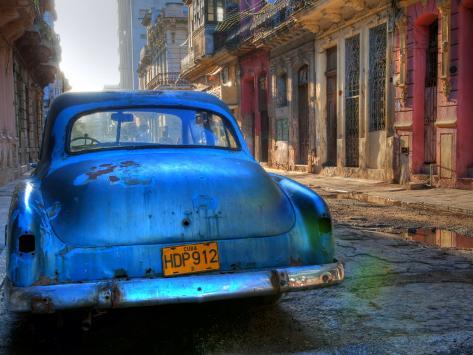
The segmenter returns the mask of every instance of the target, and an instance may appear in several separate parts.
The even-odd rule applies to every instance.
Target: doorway
[[[428,27],[428,45],[426,55],[425,87],[424,92],[424,162],[427,164],[434,164],[436,161],[436,129],[435,124],[437,117],[437,78],[438,56],[438,22],[436,21]]]
[[[261,122],[261,147],[260,162],[268,162],[269,154],[269,116],[267,110],[267,95],[266,76],[264,75],[259,78],[258,82],[259,94],[259,106]]]
[[[298,158],[297,163],[299,164],[306,165],[308,162],[309,148],[309,124],[308,91],[308,66],[304,65],[298,72],[298,130],[299,134],[298,147]]]
[[[337,46],[327,49],[326,54],[327,67],[326,68],[326,88],[327,124],[327,159],[325,165],[328,166],[336,166],[337,156]]]

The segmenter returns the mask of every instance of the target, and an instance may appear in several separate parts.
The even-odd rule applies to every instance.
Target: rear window
[[[239,149],[240,145],[230,123],[223,117],[207,111],[184,109],[142,109],[138,110],[115,110],[96,112],[81,116],[73,122],[69,137],[69,152],[82,152],[95,150],[125,148],[170,147],[209,147],[234,150]]]

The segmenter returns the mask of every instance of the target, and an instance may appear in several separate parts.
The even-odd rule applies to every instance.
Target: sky
[[[119,83],[118,41],[117,32],[118,21],[117,8],[117,0],[56,0],[56,9],[58,17],[55,23],[55,31],[59,34],[62,48],[62,60],[59,66],[68,79],[73,91],[91,91],[102,90],[105,85],[114,85]]]

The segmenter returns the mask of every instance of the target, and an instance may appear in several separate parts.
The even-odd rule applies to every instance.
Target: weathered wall
[[[468,168],[473,164],[473,147],[469,133],[472,129],[471,118],[473,113],[471,80],[473,74],[467,58],[473,56],[471,35],[473,28],[471,14],[471,9],[467,7],[471,0],[463,2],[453,1],[437,1],[431,0],[425,2],[419,1],[402,9],[404,14],[397,23],[395,45],[393,53],[395,67],[396,97],[395,104],[396,116],[394,126],[401,143],[401,147],[405,146],[405,153],[399,152],[400,156],[408,154],[409,160],[403,159],[405,165],[409,166],[409,174],[414,180],[419,178],[412,175],[429,173],[429,168],[425,162],[426,149],[435,150],[434,174],[439,185],[456,187],[459,179],[468,177],[470,172]],[[438,70],[436,100],[437,113],[435,119],[435,142],[431,148],[424,138],[425,102],[426,53],[429,39],[428,26],[436,22],[438,23]]]

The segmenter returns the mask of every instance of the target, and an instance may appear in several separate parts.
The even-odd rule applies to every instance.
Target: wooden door
[[[259,94],[259,105],[261,124],[261,147],[260,162],[268,162],[269,148],[269,118],[267,110],[267,98],[266,75],[260,77],[258,82]]]
[[[308,163],[309,147],[309,118],[308,95],[308,66],[306,65],[299,70],[298,75],[298,131],[299,135],[298,144],[298,159],[297,163],[305,165]]]
[[[424,104],[424,161],[428,164],[436,163],[436,129],[435,124],[437,116],[437,76],[438,54],[438,24],[436,20],[432,25],[429,26],[429,41],[426,56],[426,72],[425,81]]]
[[[327,60],[326,81],[326,91],[327,95],[326,99],[327,113],[327,157],[326,166],[336,166],[337,156],[337,47],[329,48],[326,53]]]

